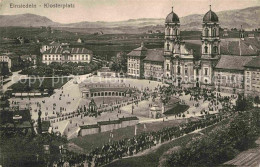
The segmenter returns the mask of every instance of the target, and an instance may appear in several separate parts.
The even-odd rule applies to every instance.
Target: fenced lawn
[[[101,133],[96,134],[88,135],[82,137],[78,137],[70,140],[70,142],[75,144],[84,150],[85,154],[91,152],[91,149],[93,149],[97,147],[102,147],[102,145],[108,143],[109,141],[110,135],[110,131]],[[166,127],[178,126],[181,123],[185,122],[185,120],[174,120],[170,121],[158,122],[153,123],[139,124],[137,126],[137,135],[142,133],[154,131],[158,131]],[[118,141],[126,138],[130,138],[134,137],[135,130],[135,126],[130,126],[128,127],[122,128],[114,130],[113,129],[112,135],[113,133],[113,138],[111,138],[111,141]],[[74,151],[78,151],[76,150],[71,150]]]

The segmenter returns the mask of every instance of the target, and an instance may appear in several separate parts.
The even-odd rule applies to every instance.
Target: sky
[[[71,23],[85,21],[91,21],[89,22],[98,21],[119,21],[131,19],[146,18],[165,18],[171,11],[174,6],[174,12],[180,17],[186,16],[192,14],[202,14],[206,13],[209,9],[209,5],[212,4],[212,10],[216,12],[220,11],[238,9],[255,6],[260,6],[260,0],[0,0],[0,15],[9,15],[29,13],[45,16],[52,20],[56,22],[63,23]],[[71,3],[75,5],[75,8],[69,9],[67,8],[63,9],[43,8],[44,3],[56,4],[62,4]],[[17,4],[36,4],[38,8],[27,9],[29,8],[10,8],[10,3]]]

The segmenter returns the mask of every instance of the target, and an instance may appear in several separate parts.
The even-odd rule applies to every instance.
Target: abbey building
[[[219,19],[216,13],[211,10],[211,9],[203,16],[202,25],[201,40],[194,40],[184,41],[181,36],[180,21],[179,17],[173,11],[166,16],[165,23],[165,31],[164,48],[152,49],[147,49],[142,42],[141,47],[140,47],[128,53],[128,76],[133,77],[159,80],[166,83],[171,83],[176,86],[183,87],[208,87],[218,89],[219,91],[233,93],[243,93],[256,95],[260,95],[260,63],[254,63],[259,61],[259,45],[255,45],[257,42],[245,38],[245,32],[242,27],[237,38],[227,38],[221,39]],[[251,78],[254,74],[255,78]]]

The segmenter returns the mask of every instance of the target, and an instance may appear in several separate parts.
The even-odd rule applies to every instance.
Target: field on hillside
[[[145,46],[149,49],[159,48],[163,48],[164,44],[164,33],[158,33],[148,34],[147,31],[141,31],[137,35],[136,33],[132,34],[113,33],[109,34],[95,34],[83,31],[80,31],[83,29],[71,28],[62,28],[49,31],[45,29],[39,28],[27,27],[29,28],[19,27],[0,27],[0,46],[0,52],[4,52],[7,50],[14,52],[20,55],[27,54],[33,54],[40,55],[39,50],[43,42],[46,43],[50,43],[51,41],[70,42],[72,47],[85,47],[93,51],[94,55],[105,58],[109,59],[114,56],[119,52],[123,52],[127,53],[140,46],[141,42],[144,42]],[[200,39],[200,31],[182,31],[181,34],[183,39]],[[13,40],[20,36],[25,38],[29,40],[29,43],[25,44],[15,44]],[[81,38],[85,43],[77,43],[77,38]],[[40,43],[36,43],[36,39],[40,40]]]

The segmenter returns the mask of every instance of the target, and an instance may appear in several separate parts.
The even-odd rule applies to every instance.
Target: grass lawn
[[[132,157],[119,160],[107,165],[104,166],[109,167],[122,167],[120,166],[129,167],[157,167],[159,164],[160,159],[162,155],[170,149],[177,146],[181,146],[185,145],[195,137],[202,135],[197,133],[192,133],[187,135],[186,135],[175,140],[162,145],[157,149],[147,154],[135,157]],[[209,133],[210,132],[215,128],[223,125],[228,123],[229,121],[229,119],[228,119],[220,122],[201,131],[202,132],[205,134]]]
[[[172,108],[168,110],[163,114],[167,115],[177,115],[181,113],[183,113],[189,109],[189,106],[188,105],[176,104],[177,105]]]
[[[51,88],[56,89],[61,87],[68,82],[71,78],[69,77],[65,77],[63,78],[49,78],[41,79],[43,78],[33,79],[22,79],[18,82],[8,88],[13,90],[13,92],[31,92],[40,91],[42,90]]]
[[[91,151],[91,149],[98,147],[101,147],[103,144],[108,143],[110,134],[110,132],[104,132],[102,133],[94,134],[81,137],[78,137],[70,140],[70,143],[73,143],[80,147],[87,153]],[[176,126],[185,121],[186,120],[173,120],[175,121],[170,121],[158,122],[146,124],[141,124],[137,125],[137,134],[139,134],[152,131],[157,131],[165,127],[167,127]],[[133,126],[129,126],[129,127],[118,129],[113,131],[113,136],[112,141],[117,141],[126,138],[132,138],[134,135],[135,127]]]

